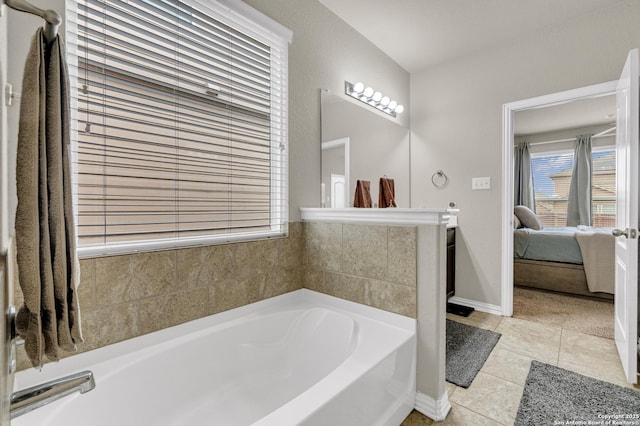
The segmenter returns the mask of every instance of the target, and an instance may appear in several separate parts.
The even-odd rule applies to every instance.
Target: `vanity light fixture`
[[[394,117],[403,112],[405,108],[401,105],[398,105],[396,101],[391,100],[388,96],[384,96],[381,92],[377,91],[370,87],[366,87],[361,81],[353,84],[345,80],[345,93],[348,95],[382,111]]]

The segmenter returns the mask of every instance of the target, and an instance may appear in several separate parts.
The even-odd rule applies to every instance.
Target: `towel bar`
[[[45,20],[44,31],[45,37],[48,42],[53,41],[57,35],[58,29],[62,22],[61,16],[55,10],[45,10],[35,7],[25,0],[4,0],[4,2],[9,8],[39,16]]]

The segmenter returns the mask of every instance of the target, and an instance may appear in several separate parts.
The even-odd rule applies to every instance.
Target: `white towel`
[[[609,230],[608,232],[589,230],[591,231],[584,231],[578,230],[575,236],[581,251],[588,289],[592,292],[603,292],[614,294],[615,288],[615,239]]]

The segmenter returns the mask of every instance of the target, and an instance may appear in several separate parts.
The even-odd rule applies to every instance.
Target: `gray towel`
[[[16,214],[16,239],[19,282],[24,296],[24,304],[19,310],[16,320],[18,331],[25,340],[25,349],[34,367],[42,365],[43,355],[53,360],[60,359],[60,348],[68,351],[75,350],[75,344],[82,341],[77,290],[79,275],[71,192],[69,83],[63,43],[59,36],[47,46],[42,28],[33,37],[25,65],[23,80],[19,127],[16,172],[18,202]]]

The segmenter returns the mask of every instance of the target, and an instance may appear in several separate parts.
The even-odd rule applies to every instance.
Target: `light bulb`
[[[358,94],[362,93],[364,90],[364,84],[361,82],[357,82],[353,87],[353,92],[354,92]]]
[[[368,87],[364,89],[364,91],[363,95],[368,98],[372,96],[374,92],[374,90],[370,87]]]
[[[389,106],[390,98],[388,96],[384,96],[380,101],[381,104],[386,107],[388,104]]]
[[[398,114],[402,113],[404,110],[404,109],[403,105],[397,105],[395,109],[395,112]]]
[[[389,105],[388,103],[388,107],[392,112],[397,106],[397,102],[395,101],[390,101]]]
[[[378,102],[382,99],[382,94],[379,92],[375,92],[372,97],[373,101]]]

